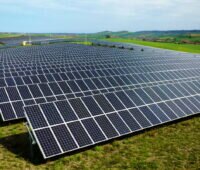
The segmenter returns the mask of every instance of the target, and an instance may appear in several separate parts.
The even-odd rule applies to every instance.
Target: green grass
[[[142,45],[156,47],[160,48],[173,50],[187,52],[196,53],[200,53],[200,45],[184,44],[165,43],[155,42],[144,41],[135,39],[126,39],[116,38],[113,38],[109,39],[103,39],[106,40],[113,42],[117,42],[132,43]]]
[[[92,45],[92,43],[87,41],[83,42],[72,42],[73,44],[77,44],[90,45],[88,46]]]
[[[11,34],[7,33],[9,34],[4,33],[0,33],[0,38],[9,38],[21,36],[21,34]]]
[[[95,147],[79,153],[59,158],[53,161],[46,162],[39,165],[35,165],[28,160],[27,158],[29,154],[28,145],[28,136],[26,132],[26,129],[22,123],[17,124],[4,127],[0,127],[0,169],[3,170],[23,169],[40,170],[47,169],[62,170],[66,169],[72,170],[81,169],[85,170],[92,169],[92,170],[107,169],[122,170],[120,169],[143,170],[194,170],[198,170],[200,166],[200,117],[194,117],[194,118],[162,127],[158,127],[142,133],[128,137]]]

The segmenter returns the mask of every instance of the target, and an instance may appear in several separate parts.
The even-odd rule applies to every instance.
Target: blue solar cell
[[[17,87],[7,87],[6,90],[11,101],[21,100],[20,96],[16,88]]]
[[[14,78],[5,78],[6,82],[7,85],[10,86],[15,86],[16,85],[13,79]]]
[[[190,102],[187,98],[182,98],[181,101],[186,105],[187,105],[188,108],[194,113],[198,113],[199,111],[199,109],[194,105],[192,104],[194,103]]]
[[[24,85],[23,81],[21,77],[14,77],[14,79],[16,83],[16,85]],[[1,84],[1,83],[0,82],[0,84]]]
[[[117,132],[109,121],[105,116],[97,116],[99,117],[95,117],[95,119],[103,131],[104,133],[107,137],[108,138],[112,138],[118,136],[118,133]]]
[[[142,89],[136,89],[135,91],[140,98],[146,103],[144,104],[148,104],[153,103],[153,101]]]
[[[41,146],[42,146],[42,149],[45,155],[43,156],[48,157],[54,155],[56,155],[62,153],[54,137],[49,128],[44,128],[46,129],[40,129],[42,130],[35,131],[35,133],[39,141]]]
[[[47,83],[48,82],[45,76],[43,75],[38,75],[38,77],[41,83]]]
[[[129,95],[127,95],[122,91],[118,92],[115,93],[122,102],[127,108],[135,107],[136,105],[132,102],[128,96]]]
[[[32,84],[32,83],[31,79],[27,76],[23,77],[22,76],[23,82],[24,80],[25,84]]]
[[[192,102],[198,109],[200,113],[200,103],[194,98],[196,97],[190,97],[187,99],[191,101],[189,102]]]
[[[45,96],[52,96],[53,94],[50,88],[47,84],[38,84],[42,92]]]
[[[58,83],[62,90],[65,94],[70,93],[72,92],[66,82],[58,82]]]
[[[67,124],[72,134],[76,140],[79,146],[82,147],[92,144],[92,142],[90,138],[87,133],[83,127],[80,122],[76,121],[78,122],[67,123],[69,124]]]
[[[77,149],[75,148],[79,148],[78,147],[75,142],[69,131],[65,125],[61,125],[53,127],[52,128],[52,129],[59,143],[62,148],[63,151],[67,151]]]
[[[49,85],[55,96],[56,95],[63,94],[63,93],[60,88],[56,82],[52,83],[49,83]]]
[[[0,79],[0,87],[5,87],[6,85],[5,80],[4,79]]]
[[[164,103],[158,103],[158,105],[164,112],[171,120],[178,118],[177,117],[173,111]]]
[[[4,88],[0,88],[0,103],[7,102],[9,101],[7,94]]]
[[[56,81],[61,81],[62,80],[60,76],[59,75],[55,73],[56,74],[52,74],[52,75]]]
[[[100,95],[95,95],[94,98],[104,112],[106,113],[114,111],[114,108],[112,106],[104,96]]]
[[[143,128],[145,128],[151,126],[150,122],[149,122],[145,116],[143,115],[141,111],[136,108],[135,109],[131,109],[129,110],[130,112],[133,116]]]
[[[116,110],[121,110],[125,109],[125,108],[121,102],[115,95],[114,93],[108,93],[104,95],[106,96],[106,97],[112,105]]]
[[[78,119],[75,113],[72,109],[68,102],[66,101],[59,101],[55,103],[57,107],[57,108],[62,116],[66,122],[76,120]]]
[[[100,81],[103,83],[104,87],[108,88],[113,86],[111,85],[110,84],[106,79],[107,78],[102,77],[101,79],[100,77]]]
[[[127,126],[123,121],[118,115],[117,113],[111,113],[113,114],[108,114],[108,117],[117,130],[121,135],[126,134],[130,132],[129,128]]]
[[[42,93],[38,86],[36,85],[30,85],[28,86],[30,90],[32,95],[33,95],[34,98],[41,97],[43,97]]]
[[[99,127],[95,122],[94,119],[90,118],[88,119],[86,119],[82,120],[82,122],[84,126],[95,143],[96,142],[97,142],[105,140],[106,138],[103,133]]]
[[[69,81],[67,82],[70,87],[71,88],[73,92],[80,92],[81,91],[77,85],[74,81]]]
[[[96,115],[103,114],[103,112],[93,98],[94,97],[87,96],[89,97],[83,97],[82,99],[85,104],[89,110],[91,114],[95,116]]]
[[[86,91],[89,90],[87,86],[86,85],[83,80],[76,80],[76,82],[82,91]]]
[[[160,121],[154,113],[146,106],[142,107],[140,107],[139,110],[142,111],[142,112],[148,119],[153,125],[158,125],[156,124],[162,123]]]
[[[42,104],[40,105],[43,113],[44,113],[45,116],[48,121],[49,124],[52,125],[57,124],[64,123],[55,106],[53,103],[48,103],[46,104]],[[49,114],[49,113],[53,113],[54,114]]]
[[[185,105],[182,101],[181,103],[181,100],[174,100],[175,103],[183,110],[186,115],[188,115],[192,114],[192,111],[187,107],[189,106]]]
[[[161,99],[151,88],[147,87],[147,88],[142,89],[152,98],[154,102],[158,102],[162,100]]]
[[[31,81],[35,84],[37,83],[41,83],[40,82],[37,76],[30,76]]]
[[[18,86],[18,89],[20,94],[23,99],[31,99],[32,97],[30,92],[27,86]]]
[[[8,121],[9,120],[17,118],[16,117],[15,113],[12,107],[11,103],[3,103],[5,104],[0,104],[0,110],[3,117],[3,119]]]
[[[94,83],[97,88],[98,86],[98,90],[99,89],[105,88],[99,79],[95,78],[92,78],[92,80]]]
[[[170,120],[166,115],[157,105],[153,104],[151,105],[149,105],[149,107],[153,112],[162,122],[166,122]]]
[[[124,111],[120,111],[119,114],[128,126],[132,131],[136,131],[142,128],[140,126],[138,123],[133,117],[134,116],[130,116],[132,115],[126,110]]]
[[[24,106],[23,102],[19,101],[20,102],[13,102],[12,104],[15,111],[17,117],[20,118],[24,118],[24,113],[23,106]]]
[[[83,118],[90,117],[91,116],[89,112],[85,106],[84,105],[82,101],[80,101],[82,100],[78,98],[76,99],[70,99],[69,102],[72,106],[72,107],[77,115],[78,115],[79,118]]]
[[[167,95],[158,87],[152,87],[152,90],[155,91],[156,95],[157,93],[159,97],[163,100],[169,100],[169,96],[168,98]]]
[[[39,107],[40,106],[34,105],[33,106],[29,106],[24,108],[25,110],[26,115],[27,113],[28,118],[31,123],[32,127],[35,129],[44,127],[48,126],[48,125],[44,116],[42,112]]]
[[[85,79],[85,83],[86,83],[90,90],[96,90],[97,88],[94,84],[90,79]]]
[[[176,112],[176,116],[177,115],[180,117],[184,117],[185,115],[185,113],[172,101],[167,101],[166,104],[172,109],[175,114]]]

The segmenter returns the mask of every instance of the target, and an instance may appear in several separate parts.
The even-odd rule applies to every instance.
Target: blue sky
[[[107,30],[115,31],[126,30],[130,31],[151,30],[169,30],[192,29],[200,29],[200,0],[0,0],[0,32],[67,32],[71,33],[86,32],[86,33],[93,32],[97,32]]]

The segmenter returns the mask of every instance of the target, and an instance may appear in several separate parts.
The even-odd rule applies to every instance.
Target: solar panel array
[[[58,43],[68,43],[77,42],[81,42],[84,40],[81,38],[66,38],[68,39],[52,37],[42,36],[30,35],[32,36],[22,36],[14,37],[4,38],[0,38],[0,43],[5,44],[1,46],[0,45],[0,49],[12,48],[14,47],[21,46],[24,41],[29,42],[26,44],[37,45],[51,44]]]
[[[42,41],[50,39],[50,38],[46,36],[38,36],[34,35],[36,36],[29,35],[31,36],[27,36],[23,35],[25,36],[8,37],[4,38],[0,38],[0,42],[1,42],[7,45],[19,45],[24,41],[30,41],[28,40],[33,41]],[[52,38],[51,39],[58,39],[56,38],[50,37]]]
[[[26,117],[36,140],[40,148],[44,158],[48,158],[114,138],[137,131],[194,114],[199,113],[200,107],[200,85],[199,81],[200,77],[200,71],[199,67],[200,59],[197,55],[189,54],[138,46],[133,46],[134,50],[129,50],[110,48],[95,47],[72,44],[59,44],[55,45],[41,46],[14,49],[0,50],[0,113],[4,121],[14,120]],[[140,51],[142,47],[145,51]]]
[[[90,41],[93,43],[91,44],[97,46],[112,47],[124,49],[134,50],[134,46],[135,48],[137,45],[136,45],[132,46],[134,45],[130,43],[131,44],[126,43],[114,42],[105,41],[101,40],[95,40],[91,39]],[[141,52],[142,51],[144,50],[141,48]],[[138,44],[138,47],[140,47],[142,46],[140,46]],[[149,47],[145,47],[146,49]]]

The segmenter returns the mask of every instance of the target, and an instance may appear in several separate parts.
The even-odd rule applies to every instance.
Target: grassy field
[[[88,41],[84,41],[86,42],[71,42],[74,44],[79,44],[88,45],[92,45],[92,43]]]
[[[0,38],[9,38],[21,36],[21,34],[12,34],[0,33]]]
[[[45,169],[54,170],[73,170],[77,169],[81,170],[96,169],[116,169],[151,170],[199,170],[200,166],[200,117],[194,117],[194,118],[169,125],[148,130],[139,134],[128,137],[118,140],[83,151],[82,152],[62,157],[53,161],[50,161],[36,165],[29,160],[28,134],[26,129],[22,123],[1,127],[0,128],[0,170],[8,170],[20,169],[24,170],[28,169],[35,170],[41,170]]]
[[[151,42],[145,41],[134,39],[124,39],[116,38],[113,38],[109,39],[103,39],[105,40],[113,42],[117,42],[132,43],[142,45],[155,47],[167,49],[180,51],[187,52],[196,53],[200,53],[200,45],[184,44],[165,43],[155,42]]]

